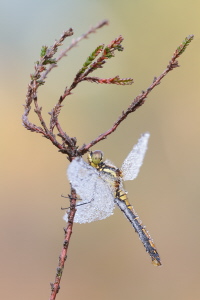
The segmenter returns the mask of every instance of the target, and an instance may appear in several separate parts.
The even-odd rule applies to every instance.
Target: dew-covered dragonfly
[[[138,174],[146,152],[149,137],[149,133],[144,133],[123,162],[121,169],[114,166],[111,162],[107,160],[103,162],[103,153],[98,150],[91,152],[88,156],[88,160],[89,164],[79,157],[75,158],[70,164],[68,168],[67,173],[70,183],[82,200],[76,207],[76,213],[74,218],[74,222],[79,223],[87,223],[104,219],[112,215],[115,207],[117,205],[131,223],[137,233],[145,248],[152,260],[153,265],[160,266],[161,264],[160,258],[153,241],[149,233],[143,225],[134,209],[127,198],[127,193],[123,187],[123,181],[132,180],[136,178]],[[64,217],[64,221],[68,222],[68,211]]]

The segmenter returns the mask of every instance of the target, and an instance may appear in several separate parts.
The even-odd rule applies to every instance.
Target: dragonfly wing
[[[80,197],[82,201],[78,203],[76,208],[77,210],[75,215],[74,222],[79,223],[85,223],[104,219],[112,215],[115,206],[112,191],[107,182],[106,182],[99,176],[99,172],[94,168],[88,164],[81,158],[75,158],[70,164],[68,168],[67,173],[69,180],[75,190]]]
[[[124,161],[122,165],[121,171],[122,171],[124,181],[128,180],[132,180],[136,178],[137,177],[141,166],[143,162],[144,157],[147,149],[148,141],[150,134],[148,133],[146,133],[142,135],[138,141],[138,142],[133,148]]]
[[[104,162],[105,165],[115,168],[117,168],[110,160],[106,159]]]

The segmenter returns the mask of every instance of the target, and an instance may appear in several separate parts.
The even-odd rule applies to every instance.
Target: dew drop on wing
[[[140,168],[142,165],[144,158],[145,154],[147,150],[148,138],[149,140],[150,135],[149,133],[145,133],[139,138],[138,142],[133,148],[124,161],[122,165],[121,169],[123,176],[124,177],[122,177],[124,181],[128,180],[132,180],[136,178],[138,176]]]
[[[94,168],[88,164],[81,158],[75,158],[70,164],[68,168],[67,173],[70,183],[71,181],[72,186],[80,197],[82,201],[77,203],[84,204],[76,207],[77,210],[75,215],[74,222],[79,223],[84,223],[101,220],[106,218],[113,214],[114,207],[115,207],[113,194],[111,188],[108,183],[103,180],[100,176],[98,171]],[[67,212],[64,218],[67,222]]]

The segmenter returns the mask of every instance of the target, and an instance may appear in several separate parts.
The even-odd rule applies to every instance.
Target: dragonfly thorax
[[[113,164],[106,160],[107,161],[103,162],[103,152],[99,150],[95,150],[97,151],[91,152],[88,156],[88,160],[90,165],[95,168],[100,172],[101,176],[105,181],[109,183],[110,186],[115,189],[119,189],[119,186],[120,188],[122,184],[122,180],[121,178],[122,174],[119,168],[115,167]]]

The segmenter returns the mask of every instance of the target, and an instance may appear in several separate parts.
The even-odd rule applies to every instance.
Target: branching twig
[[[179,67],[177,59],[185,50],[186,48],[192,40],[194,36],[192,35],[191,35],[187,37],[186,38],[181,45],[177,48],[172,57],[166,69],[158,78],[154,77],[152,84],[148,87],[146,91],[142,91],[142,93],[136,97],[132,103],[129,106],[125,112],[123,110],[122,114],[109,130],[108,130],[100,135],[95,139],[91,142],[86,145],[83,145],[78,151],[79,155],[83,155],[85,153],[93,146],[99,142],[104,139],[109,135],[114,132],[121,123],[129,114],[133,112],[137,109],[142,105],[144,104],[145,100],[150,92],[158,85],[159,85],[162,79],[166,76],[168,72],[173,70],[174,68]]]
[[[91,33],[95,33],[97,29],[99,29],[103,27],[104,26],[109,24],[108,20],[104,20],[100,22],[95,26],[91,27],[87,32],[83,34],[79,37],[77,39],[73,39],[70,45],[64,50],[63,50],[57,58],[56,61],[57,62],[63,58],[63,57],[67,56],[67,52],[71,51],[70,50],[78,45],[78,43],[84,39],[87,39],[88,37]],[[48,69],[43,73],[42,77],[43,81],[47,76],[48,74],[53,68],[57,66],[56,64],[51,64]]]
[[[59,46],[61,46],[65,38],[73,34],[72,28],[65,32],[64,32],[60,39],[54,43],[52,47],[42,46],[40,61],[37,61],[35,65],[35,73],[31,75],[31,81],[29,85],[26,100],[25,110],[22,118],[24,126],[29,130],[34,131],[41,134],[48,139],[63,153],[67,154],[70,160],[77,155],[76,138],[70,138],[63,130],[58,120],[59,114],[62,108],[62,103],[67,96],[71,95],[71,91],[76,88],[78,84],[84,81],[107,84],[128,85],[133,83],[133,79],[129,78],[121,79],[118,75],[109,79],[87,76],[96,70],[103,67],[107,59],[114,57],[115,51],[123,51],[121,44],[123,40],[122,35],[115,39],[107,46],[101,45],[97,47],[87,59],[80,70],[78,72],[69,88],[67,86],[64,90],[64,93],[60,96],[59,100],[50,113],[50,128],[47,127],[42,115],[42,108],[38,105],[37,92],[38,86],[45,84],[44,80],[54,65],[71,49],[81,40],[86,37],[97,29],[109,23],[107,21],[103,21],[73,42],[71,44],[57,59],[53,58]],[[35,125],[28,121],[28,117],[31,107],[32,102],[34,99],[35,112],[38,116],[42,128]],[[62,138],[62,143],[57,141],[56,136],[53,132],[56,126],[58,132],[58,136]],[[47,69],[46,65],[50,65],[48,69]]]

